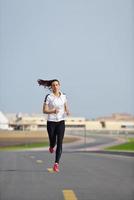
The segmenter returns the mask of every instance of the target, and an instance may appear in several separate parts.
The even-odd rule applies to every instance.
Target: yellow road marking
[[[53,168],[47,168],[48,172],[53,173],[54,173]]]
[[[77,198],[74,192],[72,191],[74,190],[63,190],[64,199],[67,200],[77,200]]]
[[[43,161],[41,160],[36,160],[37,163],[43,163]]]

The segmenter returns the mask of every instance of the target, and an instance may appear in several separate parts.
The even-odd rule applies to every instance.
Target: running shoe
[[[51,153],[55,152],[54,151],[54,150],[51,146],[49,149],[50,154]]]
[[[53,167],[53,171],[58,172],[59,172],[59,164],[57,163],[55,163]]]

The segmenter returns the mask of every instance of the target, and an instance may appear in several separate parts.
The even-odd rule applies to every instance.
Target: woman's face
[[[60,88],[60,83],[58,81],[54,81],[54,83],[53,81],[51,87],[53,92],[59,92]]]

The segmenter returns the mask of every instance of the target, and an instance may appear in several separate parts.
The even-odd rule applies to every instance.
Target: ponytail
[[[57,81],[59,84],[60,82],[56,79],[50,80],[46,80],[38,79],[37,81],[39,85],[40,86],[44,86],[46,88],[51,89],[52,82]]]

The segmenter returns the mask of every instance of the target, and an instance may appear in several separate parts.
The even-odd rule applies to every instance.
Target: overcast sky
[[[77,116],[89,118],[97,118],[95,117],[110,115],[117,112],[134,114],[134,14],[134,7],[133,0],[41,0],[0,0],[0,110],[7,113],[13,112],[32,113],[42,113],[42,106],[45,95],[50,92],[37,85],[37,78],[48,79],[58,78],[61,83],[61,89],[67,96],[72,116]]]

